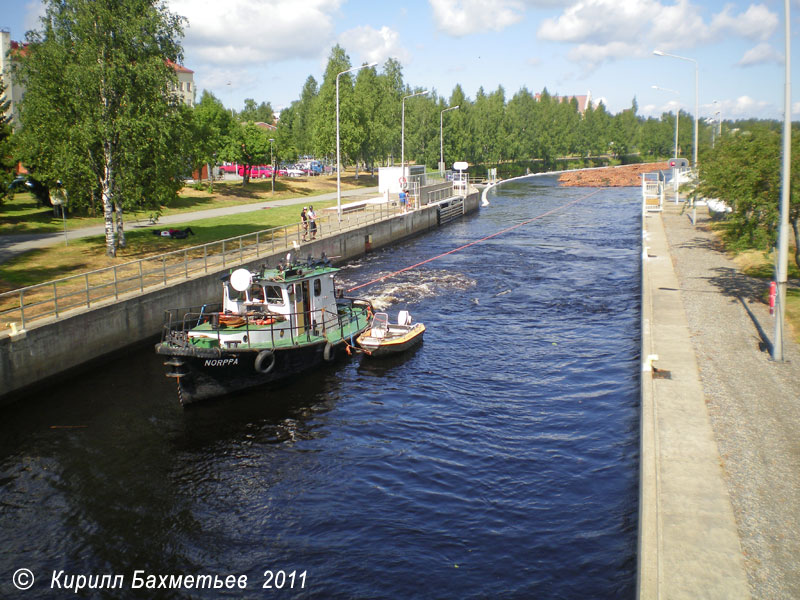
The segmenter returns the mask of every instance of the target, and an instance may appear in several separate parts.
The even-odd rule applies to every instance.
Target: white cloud
[[[604,43],[613,40],[632,40],[641,35],[649,24],[653,2],[632,0],[582,0],[567,8],[562,15],[554,19],[544,19],[537,33],[539,38],[544,40],[562,42],[587,42]]]
[[[732,6],[727,6],[708,22],[704,21],[699,7],[688,0],[678,0],[673,4],[664,4],[662,0],[578,0],[557,17],[543,20],[536,35],[541,40],[577,44],[569,53],[569,59],[581,63],[586,69],[593,69],[604,62],[627,57],[648,55],[654,47],[667,50],[692,48],[725,37],[741,37],[763,41],[773,34],[779,18],[763,4],[752,5],[744,12],[732,15]]]
[[[774,49],[769,43],[761,43],[756,46],[748,50],[743,56],[738,63],[739,66],[749,66],[765,64],[778,64],[782,65],[784,62],[784,58],[783,54]]]
[[[729,32],[746,38],[764,41],[770,37],[777,27],[779,20],[777,15],[769,10],[764,4],[750,5],[746,11],[736,16],[730,15],[731,5],[725,6],[722,12],[714,16],[710,25],[712,33],[721,35]]]
[[[723,119],[750,118],[754,117],[759,118],[766,118],[775,113],[775,107],[765,101],[758,101],[748,96],[742,96],[734,100],[726,100],[721,102],[722,108]]]
[[[487,30],[500,31],[518,22],[522,19],[524,11],[524,3],[520,0],[429,0],[433,13],[434,23],[438,29],[450,35],[458,37]]]
[[[569,59],[584,66],[585,69],[590,70],[607,61],[623,58],[628,58],[645,55],[646,51],[640,46],[626,42],[619,41],[609,43],[604,45],[592,44],[580,44],[571,50],[568,54]]]
[[[184,45],[196,59],[204,63],[220,65],[236,65],[265,61],[277,61],[300,57],[316,57],[330,45],[333,34],[333,14],[338,10],[341,0],[304,0],[303,4],[292,0],[226,0],[221,4],[212,0],[170,0],[170,10],[187,18]]]
[[[45,4],[39,0],[31,0],[26,3],[25,8],[24,27],[26,32],[30,30],[39,29],[41,28],[40,18],[45,15]]]
[[[410,60],[410,55],[397,32],[385,26],[378,30],[368,26],[360,26],[342,33],[339,37],[339,42],[349,52],[362,58],[364,62],[376,62],[380,65],[390,57],[399,60],[401,64],[407,64]]]
[[[792,104],[791,110],[792,114],[800,114],[800,102],[799,102]]]

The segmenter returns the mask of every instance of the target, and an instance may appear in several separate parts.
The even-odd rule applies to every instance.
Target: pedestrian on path
[[[312,240],[315,239],[317,232],[317,225],[316,220],[317,216],[314,210],[312,205],[310,205],[308,210],[307,215],[309,222],[310,231]]]

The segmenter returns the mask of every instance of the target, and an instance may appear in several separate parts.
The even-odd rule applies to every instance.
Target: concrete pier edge
[[[644,599],[718,599],[751,598],[737,528],[706,406],[685,312],[660,212],[648,212],[642,216],[640,488],[637,580],[637,598]]]

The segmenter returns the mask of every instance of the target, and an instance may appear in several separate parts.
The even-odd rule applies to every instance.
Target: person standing
[[[407,198],[408,200],[407,192],[405,188],[401,188],[399,195],[399,200],[403,214],[407,211]]]
[[[303,232],[302,241],[307,241],[308,227],[309,227],[308,222],[308,213],[307,215],[308,208],[304,206],[301,212],[301,216],[302,226]]]
[[[308,210],[307,215],[309,222],[309,226],[312,240],[315,239],[317,232],[317,225],[316,220],[317,216],[314,210],[312,205],[310,205]]]

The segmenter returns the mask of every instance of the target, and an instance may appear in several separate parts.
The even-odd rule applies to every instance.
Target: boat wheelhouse
[[[370,325],[372,306],[368,300],[342,297],[335,288],[334,276],[337,271],[326,258],[293,263],[289,255],[285,264],[252,272],[246,269],[239,269],[222,277],[222,303],[191,309],[171,309],[166,312],[161,342],[156,345],[156,353],[170,357],[164,364],[168,367],[167,376],[176,379],[179,400],[184,404],[262,385],[315,367],[325,362],[331,362]]]

